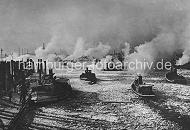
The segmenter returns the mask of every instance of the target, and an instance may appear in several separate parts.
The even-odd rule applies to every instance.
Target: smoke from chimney
[[[190,37],[190,28],[189,9],[190,5],[188,0],[177,0],[173,1],[169,0],[141,0],[143,1],[135,0],[129,0],[125,1],[121,0],[116,1],[114,0],[104,0],[100,1],[79,2],[78,4],[68,3],[68,5],[64,12],[55,15],[51,14],[51,19],[58,19],[60,24],[53,26],[52,37],[45,50],[39,48],[36,50],[36,54],[41,56],[56,52],[60,50],[60,48],[64,50],[65,54],[63,55],[71,55],[68,57],[76,58],[83,55],[87,55],[98,58],[105,56],[110,50],[122,50],[126,42],[130,43],[126,48],[126,53],[128,61],[133,61],[137,59],[141,61],[155,62],[162,58],[171,58],[174,53],[179,49],[183,49],[183,55],[181,59],[179,59],[178,64],[184,64],[190,61],[190,43],[189,45]],[[130,55],[128,48],[130,45]]]

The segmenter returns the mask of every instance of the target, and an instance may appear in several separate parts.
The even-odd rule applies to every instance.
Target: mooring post
[[[1,55],[1,62],[3,59],[3,51],[2,47],[0,51]]]
[[[40,59],[38,59],[37,66],[37,73],[39,73],[40,67]]]
[[[5,89],[7,93],[10,87],[10,80],[9,82],[10,76],[10,62],[6,62],[5,65]]]
[[[2,93],[3,89],[3,81],[2,74],[3,76],[2,69],[2,62],[0,60],[0,98],[2,96],[3,92]]]
[[[43,72],[43,62],[41,58],[40,60],[40,68],[42,74]]]
[[[41,84],[41,77],[42,73],[40,69],[39,71],[39,84]]]
[[[46,61],[44,61],[44,74],[46,75],[47,74],[47,70]]]

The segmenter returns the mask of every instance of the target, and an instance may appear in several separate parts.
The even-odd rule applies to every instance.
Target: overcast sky
[[[178,10],[177,13],[184,13],[179,11],[181,7],[181,1],[179,0],[175,3],[174,0],[166,0],[168,2],[164,2],[165,0],[0,0],[0,47],[10,51],[14,50],[18,50],[18,48],[27,48],[31,50],[42,45],[43,42],[46,43],[50,42],[55,35],[59,35],[59,37],[63,37],[63,39],[56,41],[64,48],[64,44],[68,43],[73,45],[68,49],[72,50],[74,43],[72,44],[77,38],[81,36],[90,41],[90,40],[108,42],[112,41],[114,38],[114,42],[121,40],[122,41],[126,40],[132,42],[139,39],[145,39],[147,40],[152,38],[157,30],[156,24],[163,22],[164,14],[173,9],[173,6],[177,6],[174,10]],[[67,40],[63,42],[64,39],[71,39],[72,40]],[[171,15],[176,12],[171,11]],[[158,14],[159,18],[157,20],[156,18]],[[137,28],[132,28],[131,26],[135,26]],[[165,23],[171,22],[170,20]],[[155,20],[155,22],[151,21]]]

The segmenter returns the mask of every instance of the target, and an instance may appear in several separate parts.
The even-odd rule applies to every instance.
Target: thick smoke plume
[[[97,47],[93,48],[90,48],[86,51],[84,55],[86,56],[90,56],[94,58],[99,59],[103,58],[103,56],[104,56],[108,53],[111,48],[109,45],[104,45],[101,43],[99,43]]]
[[[83,38],[79,37],[81,38],[78,38],[74,49],[73,54],[67,57],[67,59],[75,59],[80,57],[84,55],[84,46],[85,42]]]
[[[98,43],[98,45],[96,47],[92,48],[85,48],[85,46],[83,45],[88,44],[84,42],[87,42],[82,38],[78,38],[78,39],[75,46],[73,54],[67,57],[66,59],[76,59],[80,57],[85,56],[92,58],[100,59],[108,53],[111,47],[108,45],[103,45],[102,43]]]
[[[130,62],[135,60],[152,62],[157,61],[162,58],[170,60],[176,51],[183,50],[183,57],[177,62],[180,64],[184,64],[190,61],[190,35],[189,4],[188,0],[140,0],[110,0],[94,1],[92,0],[88,1],[80,0],[78,1],[66,2],[67,8],[62,9],[61,13],[59,12],[53,12],[47,15],[47,18],[56,19],[59,24],[52,24],[52,37],[45,50],[43,51],[35,51],[41,55],[56,52],[61,48],[64,49],[64,55],[71,55],[68,57],[79,57],[83,55],[88,55],[96,58],[100,58],[104,56],[111,50],[122,50],[125,46],[126,41],[130,44],[130,55],[126,57]]]
[[[182,65],[188,63],[190,60],[190,22],[189,25],[186,26],[186,28],[181,37],[182,42],[182,46],[183,54],[181,58],[177,61],[177,64]]]
[[[126,42],[125,45],[124,49],[122,49],[123,57],[124,55],[123,59],[124,61],[128,61],[129,56],[130,52],[130,44]]]

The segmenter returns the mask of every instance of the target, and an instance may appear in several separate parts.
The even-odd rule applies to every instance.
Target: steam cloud
[[[126,42],[130,44],[130,54],[126,57],[130,62],[136,59],[143,60],[145,59],[149,62],[156,61],[162,58],[171,59],[176,51],[181,50],[183,51],[183,57],[176,63],[181,64],[189,63],[190,57],[190,19],[189,15],[190,13],[189,9],[190,7],[189,0],[123,0],[103,0],[99,1],[89,0],[70,0],[60,1],[52,6],[48,5],[47,9],[51,7],[51,11],[42,12],[45,22],[49,27],[49,35],[51,36],[45,50],[39,47],[36,51],[36,55],[42,56],[57,52],[61,49],[63,49],[63,56],[69,55],[69,57],[77,57],[83,55],[89,55],[93,57],[100,58],[106,55],[107,52],[114,50],[122,50],[125,46]]]
[[[85,53],[86,56],[92,56],[94,58],[99,59],[104,57],[102,56],[105,56],[109,51],[111,47],[108,45],[103,45],[102,43],[98,43],[100,44],[95,48],[89,48]]]
[[[66,14],[62,14],[68,21],[62,23],[59,27],[53,34],[51,41],[47,46],[47,51],[49,52],[58,50],[60,47],[64,48],[67,53],[73,57],[85,55],[89,55],[93,57],[99,58],[105,56],[109,50],[122,50],[123,47],[125,47],[125,42],[129,42],[133,53],[128,57],[129,61],[136,59],[138,59],[141,61],[145,59],[150,62],[163,58],[171,57],[176,51],[180,49],[184,50],[183,57],[178,61],[182,64],[187,63],[189,60],[190,53],[189,36],[188,37],[190,31],[187,27],[190,22],[188,17],[189,13],[187,1],[183,1],[159,0],[147,1],[149,0],[136,1],[138,0],[131,1],[133,0],[124,1],[120,0],[116,2],[113,0],[109,1],[103,0],[108,5],[101,5],[100,6],[101,2],[86,2],[82,4],[78,4],[73,6],[67,9]],[[97,44],[100,40],[102,44]],[[82,38],[77,38],[82,35]],[[88,5],[88,7],[84,6]],[[76,43],[76,39],[78,39]],[[86,39],[85,41],[82,39]]]

